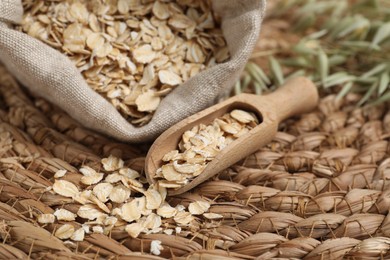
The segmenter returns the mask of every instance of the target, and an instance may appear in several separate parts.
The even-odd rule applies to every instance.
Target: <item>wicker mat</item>
[[[210,212],[221,214],[225,217],[217,222],[198,218],[196,224],[176,235],[156,234],[142,235],[138,238],[131,238],[122,230],[114,228],[108,236],[101,234],[88,234],[83,242],[65,243],[52,236],[57,224],[41,225],[36,222],[36,215],[43,213],[52,213],[54,208],[63,207],[76,213],[78,205],[68,199],[50,192],[49,188],[53,183],[53,175],[59,169],[68,169],[67,179],[76,182],[81,178],[77,170],[82,165],[99,168],[101,158],[112,154],[125,159],[128,166],[142,173],[144,154],[139,148],[115,142],[83,128],[64,113],[41,99],[34,99],[22,91],[12,77],[0,68],[0,227],[0,259],[7,259],[133,259],[159,259],[163,258],[186,259],[336,259],[340,258],[367,259],[390,258],[390,216],[388,212],[390,204],[390,164],[388,142],[390,135],[390,115],[385,106],[373,108],[356,108],[357,96],[351,94],[338,102],[333,95],[322,98],[321,103],[315,112],[284,122],[273,142],[228,170],[189,193],[169,198],[169,202],[173,205],[180,203],[184,205],[197,200],[211,201]],[[159,256],[150,255],[151,240],[160,240],[164,248]]]

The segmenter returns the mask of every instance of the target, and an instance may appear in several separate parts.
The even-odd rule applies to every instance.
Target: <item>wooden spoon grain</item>
[[[151,184],[156,183],[155,174],[158,168],[162,166],[162,157],[168,152],[176,149],[184,132],[200,124],[209,124],[216,118],[221,116],[235,109],[240,109],[253,112],[258,116],[260,123],[246,134],[238,138],[226,147],[209,163],[201,174],[192,180],[187,185],[175,190],[171,189],[167,192],[171,195],[181,194],[193,188],[244,158],[258,150],[263,146],[272,141],[277,131],[278,126],[280,122],[292,116],[308,112],[316,107],[319,98],[317,89],[313,82],[306,78],[302,77],[298,77],[288,81],[281,87],[273,93],[267,95],[261,96],[250,94],[241,94],[228,99],[222,102],[197,113],[179,122],[168,129],[158,137],[152,145],[146,157],[145,166],[147,180]]]

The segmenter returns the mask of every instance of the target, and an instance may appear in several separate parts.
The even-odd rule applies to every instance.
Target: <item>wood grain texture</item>
[[[169,195],[181,194],[193,188],[225,169],[256,151],[271,141],[275,135],[280,122],[292,116],[308,112],[316,107],[319,98],[317,89],[313,82],[306,78],[302,77],[298,77],[288,81],[276,91],[268,95],[263,96],[259,96],[251,94],[241,94],[231,98],[197,113],[174,125],[167,130],[157,138],[151,147],[147,155],[145,163],[146,176],[149,183],[156,183],[154,176],[158,168],[162,166],[162,157],[171,150],[175,150],[184,132],[199,124],[209,124],[215,119],[234,109],[240,109],[253,112],[258,115],[260,124],[254,128],[248,133],[238,138],[221,151],[207,166],[202,173],[188,184],[179,189],[169,191]]]

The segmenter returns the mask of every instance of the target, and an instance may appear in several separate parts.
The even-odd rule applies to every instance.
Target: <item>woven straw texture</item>
[[[29,97],[20,89],[14,79],[2,67],[0,74],[0,237],[0,259],[24,259],[29,256],[33,259],[157,259],[165,258],[184,259],[270,259],[369,259],[390,258],[389,178],[390,168],[389,151],[390,113],[385,106],[373,108],[356,108],[357,96],[350,93],[344,100],[337,101],[333,95],[323,97],[317,111],[284,122],[272,143],[189,193],[168,198],[170,204],[180,203],[186,205],[193,201],[206,200],[212,204],[210,211],[225,216],[221,221],[210,222],[201,217],[196,220],[198,224],[176,236],[160,234],[142,235],[136,239],[130,238],[126,232],[113,229],[109,237],[99,234],[87,235],[83,242],[76,242],[75,247],[70,249],[52,235],[58,224],[52,224],[41,227],[34,220],[37,214],[53,212],[54,208],[63,207],[76,213],[78,205],[60,196],[47,192],[47,188],[53,184],[53,175],[59,169],[69,170],[68,180],[77,182],[81,175],[76,169],[85,164],[97,169],[102,158],[112,154],[126,159],[126,164],[135,170],[142,171],[144,158],[140,148],[113,142],[84,128],[60,110],[43,100]],[[151,240],[161,240],[164,248],[159,256],[149,255]]]
[[[177,88],[162,102],[150,123],[145,126],[137,128],[127,122],[111,104],[88,87],[81,75],[71,61],[62,54],[39,41],[27,35],[6,27],[1,21],[12,23],[20,22],[23,10],[21,6],[21,1],[0,0],[0,59],[15,76],[20,81],[32,91],[53,102],[88,128],[93,129],[122,141],[137,142],[150,140],[175,123],[213,104],[222,95],[228,91],[237,80],[249,57],[252,52],[258,38],[265,7],[265,1],[259,0],[253,0],[237,1],[233,0],[219,1],[213,1],[213,8],[222,16],[222,28],[232,58],[227,62],[220,64],[200,73]]]

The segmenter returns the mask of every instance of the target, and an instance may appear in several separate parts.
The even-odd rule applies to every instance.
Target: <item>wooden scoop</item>
[[[260,123],[246,134],[238,138],[223,149],[220,152],[213,160],[209,162],[202,173],[191,181],[186,185],[176,190],[172,189],[168,191],[170,195],[174,195],[183,193],[193,188],[225,169],[258,150],[263,146],[272,141],[277,131],[279,123],[289,117],[310,111],[316,107],[319,98],[316,86],[309,79],[302,77],[298,77],[288,81],[284,85],[274,92],[265,96],[261,96],[250,94],[241,94],[228,99],[222,102],[197,113],[185,119],[169,128],[157,138],[149,150],[146,159],[145,166],[147,179],[150,184],[156,183],[155,174],[158,168],[162,167],[162,157],[167,153],[176,149],[181,139],[183,133],[197,125],[210,123],[215,119],[235,109],[241,109],[250,112],[254,112],[258,117]]]

